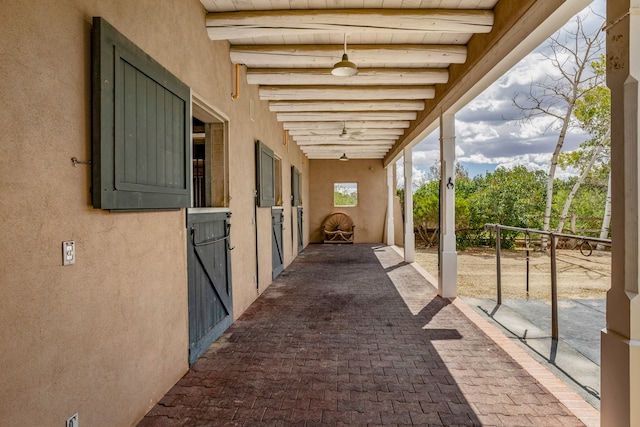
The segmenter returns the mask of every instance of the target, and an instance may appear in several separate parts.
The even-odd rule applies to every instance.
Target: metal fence
[[[496,252],[497,284],[497,304],[502,305],[501,262],[500,254],[501,250],[501,230],[513,231],[525,234],[526,266],[526,277],[527,295],[529,288],[529,280],[530,236],[533,234],[550,236],[551,293],[552,323],[552,339],[558,340],[558,306],[556,252],[556,248],[558,239],[563,238],[574,239],[580,242],[580,250],[583,255],[587,256],[591,254],[592,248],[591,243],[596,243],[599,245],[611,246],[611,240],[578,235],[559,233],[534,229],[507,226],[499,224],[485,224],[485,230],[495,230]]]

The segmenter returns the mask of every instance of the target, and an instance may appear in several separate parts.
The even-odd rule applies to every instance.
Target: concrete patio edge
[[[452,302],[462,313],[521,366],[570,411],[588,427],[600,427],[600,413],[547,369],[514,343],[497,328],[479,315],[465,302],[460,298],[452,298]],[[415,261],[409,264],[432,285],[437,289],[438,280]],[[403,248],[394,245],[392,248],[400,255],[404,256]]]

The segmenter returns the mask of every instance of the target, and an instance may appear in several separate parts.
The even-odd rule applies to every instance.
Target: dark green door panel
[[[229,221],[230,213],[190,213],[187,218],[188,257],[189,319],[189,360],[192,364],[231,324],[233,320],[230,243],[230,225]]]
[[[190,88],[183,83],[119,32],[102,18],[97,17],[93,19],[92,40],[92,201],[95,208],[119,210],[172,209],[191,206],[190,161]]]
[[[274,279],[284,270],[283,229],[283,211],[280,209],[274,209],[272,212],[272,278]]]
[[[258,207],[270,207],[275,205],[275,177],[274,173],[275,165],[275,156],[273,151],[260,141],[256,141],[256,186],[258,194],[257,203]]]
[[[298,207],[297,212],[297,220],[298,242],[298,254],[302,251],[304,247],[303,242],[303,209],[302,207]]]

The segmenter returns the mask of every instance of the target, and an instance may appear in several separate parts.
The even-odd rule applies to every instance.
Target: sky
[[[528,92],[532,82],[540,81],[545,74],[557,75],[557,71],[543,53],[549,50],[548,42],[544,42],[465,107],[456,113],[455,119],[456,135],[456,158],[472,176],[494,171],[498,166],[511,167],[522,164],[530,170],[540,169],[548,172],[552,153],[556,145],[558,132],[553,127],[551,121],[548,117],[535,118],[531,123],[520,120],[521,112],[513,104],[512,98],[518,93]],[[414,182],[422,180],[431,166],[439,161],[439,129],[434,132],[413,148]],[[581,13],[585,23],[585,28],[590,32],[602,27],[605,8],[605,0],[594,0],[590,8],[601,17],[585,11]],[[563,147],[563,152],[574,150],[589,137],[578,129],[570,129]],[[559,178],[566,178],[577,172],[569,170],[561,170],[555,175]],[[575,27],[575,22],[569,21],[565,27]]]

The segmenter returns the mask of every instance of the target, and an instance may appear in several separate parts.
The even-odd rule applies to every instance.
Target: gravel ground
[[[611,253],[594,251],[588,258],[584,256],[577,250],[557,250],[558,285],[558,299],[604,299],[610,286],[611,274]],[[480,298],[496,298],[496,258],[494,249],[478,249],[474,248],[458,252],[458,295]],[[522,250],[501,250],[502,284],[503,298],[526,298],[526,253]],[[535,299],[550,299],[550,259],[549,252],[531,252],[530,258],[529,297]],[[437,277],[437,248],[416,248],[416,262],[432,274]]]

